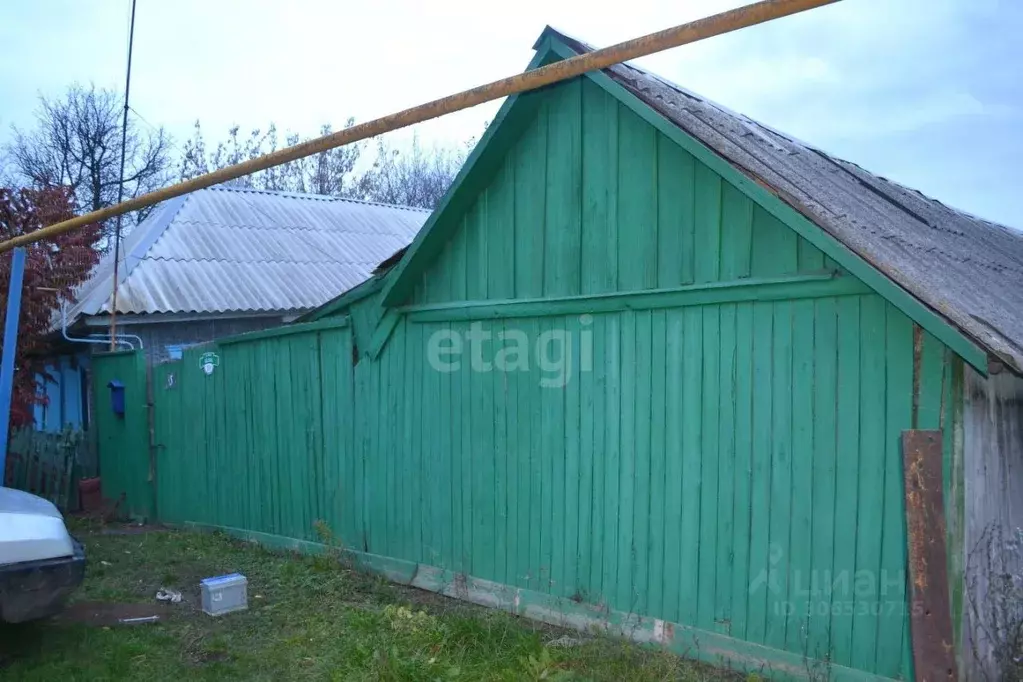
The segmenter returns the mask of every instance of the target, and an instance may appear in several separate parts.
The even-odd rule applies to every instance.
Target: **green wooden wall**
[[[441,218],[463,223],[417,288],[414,301],[420,303],[466,300],[532,298],[661,288],[723,280],[764,277],[837,268],[833,262],[726,181],[590,81],[577,79],[547,92],[535,118],[510,149],[491,180],[464,214]]]
[[[461,223],[404,308],[384,312],[378,294],[358,301],[333,319],[186,351],[183,359],[155,368],[158,516],[166,521],[228,528],[263,539],[323,540],[314,525],[321,519],[346,547],[382,565],[410,567],[407,576],[440,576],[430,589],[456,584],[483,601],[549,620],[556,614],[586,614],[583,624],[616,619],[636,630],[655,622],[652,638],[716,663],[725,658],[775,677],[798,677],[829,670],[834,679],[911,678],[905,576],[906,556],[900,435],[903,429],[947,427],[956,359],[942,344],[849,274],[832,277],[836,264],[586,80],[547,90],[538,113],[466,213],[442,217]],[[439,371],[428,361],[432,338],[467,335],[475,324],[494,336],[522,333],[532,347],[515,371],[475,371],[467,353],[453,371]],[[559,370],[543,367],[532,344],[548,332],[566,332],[572,359]],[[198,356],[212,347],[221,359],[212,377],[202,374]],[[948,473],[954,473],[952,438],[946,438]],[[492,362],[500,346],[491,340],[483,352]]]
[[[152,518],[154,511],[153,487],[150,482],[151,467],[146,386],[146,362],[143,354],[129,351],[100,354],[94,357],[92,375],[93,397],[93,427],[97,434],[97,447],[103,494],[106,499],[120,502],[120,512],[130,517]],[[115,380],[125,385],[125,414],[121,416],[113,414],[108,383]]]

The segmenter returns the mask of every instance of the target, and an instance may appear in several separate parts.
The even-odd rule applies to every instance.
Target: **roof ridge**
[[[258,194],[329,203],[336,202],[349,203],[416,212],[432,212],[432,209],[400,204],[396,204],[339,196],[281,190],[272,190],[244,187],[233,187],[221,185],[217,185],[197,191],[211,190],[225,192]]]

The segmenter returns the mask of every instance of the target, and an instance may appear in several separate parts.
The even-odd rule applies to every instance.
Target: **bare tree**
[[[384,203],[413,206],[432,209],[440,202],[465,160],[469,149],[473,146],[475,140],[470,140],[464,149],[454,149],[437,146],[427,152],[420,144],[418,136],[414,136],[411,145],[404,151],[382,140],[378,142],[377,157],[371,169],[361,178],[360,185],[364,198]]]
[[[121,96],[110,90],[72,84],[61,98],[51,99],[41,95],[35,115],[35,127],[24,130],[12,125],[13,140],[4,148],[16,178],[35,188],[66,186],[72,190],[76,211],[95,211],[116,202],[119,182],[121,141]],[[125,146],[124,198],[132,198],[163,186],[168,180],[170,138],[162,128],[141,131],[129,117]],[[142,220],[152,208],[137,211],[133,216],[136,223]],[[109,234],[115,224],[112,218],[103,228]]]
[[[286,191],[350,197],[359,194],[359,185],[354,173],[362,150],[361,143],[337,148],[231,181],[231,186],[277,191]],[[200,124],[197,120],[192,138],[185,142],[180,167],[180,178],[184,180],[277,150],[279,142],[276,126],[271,123],[265,132],[254,128],[247,137],[240,134],[240,127],[236,125],[229,130],[227,139],[212,149],[207,147]],[[304,141],[298,134],[289,134],[284,141],[287,147]],[[332,133],[331,125],[323,125],[320,131],[321,136]],[[346,121],[346,128],[354,124],[354,118]]]

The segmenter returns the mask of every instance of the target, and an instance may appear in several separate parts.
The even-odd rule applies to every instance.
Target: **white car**
[[[59,611],[68,597],[83,580],[85,568],[85,558],[82,546],[67,532],[62,515],[54,505],[47,500],[25,492],[0,486],[0,620],[15,623],[41,618]]]

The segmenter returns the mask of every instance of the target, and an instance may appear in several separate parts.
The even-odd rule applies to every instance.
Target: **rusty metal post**
[[[943,459],[942,430],[907,430],[902,433],[910,587],[910,616],[912,649],[916,681],[923,682],[956,681],[957,673],[947,570],[946,533],[942,472]]]

